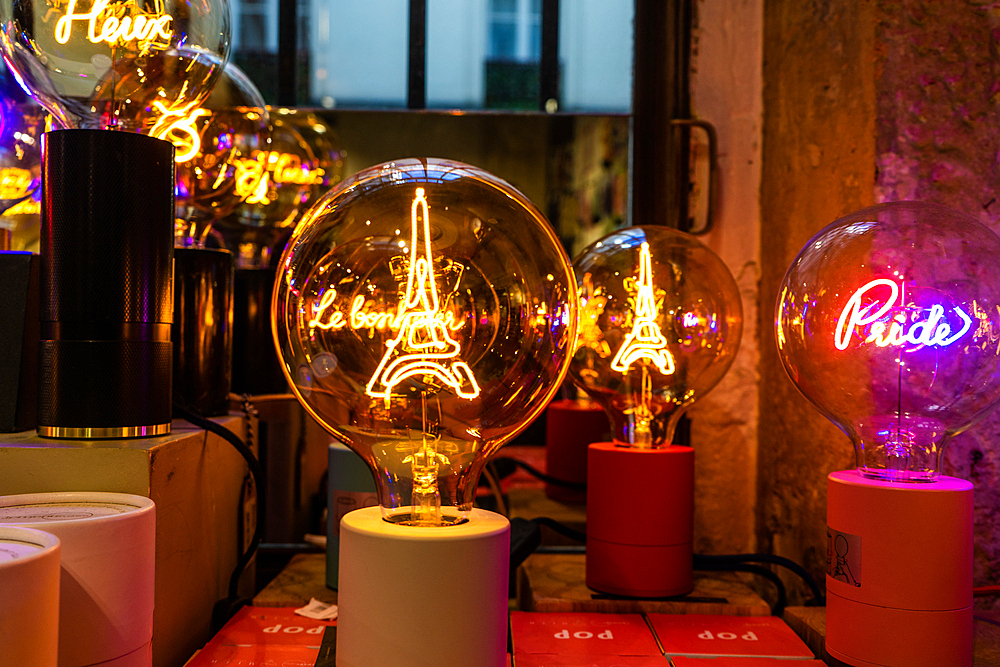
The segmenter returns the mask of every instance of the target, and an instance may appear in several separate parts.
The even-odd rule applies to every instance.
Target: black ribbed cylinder
[[[271,329],[270,308],[276,274],[276,268],[260,269],[239,269],[235,270],[234,293],[233,357],[232,389],[235,393],[256,395],[289,393],[289,389],[275,347]]]
[[[173,402],[206,417],[228,414],[232,366],[233,286],[234,257],[229,251],[217,249],[175,248],[175,285],[173,338]]]
[[[173,147],[169,142],[127,132],[76,129],[48,132],[43,139],[40,314],[41,328],[38,419],[38,433],[52,437],[127,437],[168,433],[171,419],[171,383],[172,349],[170,336],[173,308],[173,248],[174,178]]]

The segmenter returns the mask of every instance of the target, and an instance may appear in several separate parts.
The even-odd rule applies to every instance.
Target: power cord
[[[187,421],[193,425],[220,436],[232,445],[247,463],[257,495],[257,515],[252,539],[246,550],[238,560],[229,581],[228,598],[217,603],[213,613],[213,631],[218,631],[221,627],[246,602],[239,599],[238,588],[240,578],[256,552],[261,541],[264,518],[263,472],[256,456],[249,446],[233,432],[217,423],[205,418],[182,406],[174,404],[173,409],[174,415]]]
[[[519,467],[529,474],[544,482],[556,486],[578,491],[585,491],[587,487],[586,483],[576,482],[572,482],[551,476],[520,460],[509,457],[497,457],[492,461],[501,472],[504,467]],[[507,475],[501,475],[502,478]]]
[[[821,606],[825,605],[825,600],[816,581],[805,568],[791,560],[783,557],[769,554],[755,553],[757,554],[736,554],[714,555],[693,554],[693,569],[701,571],[725,571],[744,572],[765,578],[776,587],[777,599],[771,610],[773,615],[780,616],[787,605],[787,588],[777,574],[762,564],[769,564],[787,568],[800,577],[811,590],[814,598],[807,604]],[[541,526],[545,526],[565,537],[582,543],[586,543],[586,533],[575,529],[548,517],[538,517],[530,520],[518,518],[511,519],[512,527],[512,571],[538,547],[541,541],[540,532]],[[513,537],[516,533],[518,539],[516,545]]]

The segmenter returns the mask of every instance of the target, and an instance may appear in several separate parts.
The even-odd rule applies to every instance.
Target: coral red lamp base
[[[616,446],[612,442],[592,443],[588,450],[587,538],[586,584],[594,590],[617,595],[637,597],[662,597],[686,594],[693,589],[692,556],[693,522],[694,450],[689,447],[674,446],[647,450]]]

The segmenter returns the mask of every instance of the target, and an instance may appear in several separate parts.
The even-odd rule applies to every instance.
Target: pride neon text
[[[838,350],[845,350],[858,327],[868,327],[867,334],[863,339],[863,343],[873,343],[878,347],[911,345],[934,347],[947,347],[963,337],[971,328],[972,318],[957,305],[950,310],[962,321],[959,330],[953,334],[951,324],[947,321],[945,307],[934,303],[928,310],[926,318],[911,323],[908,327],[903,304],[897,307],[896,303],[900,298],[901,290],[893,279],[875,279],[858,289],[847,302],[839,318],[835,334],[835,345]],[[889,288],[889,296],[882,304],[877,300],[862,309],[862,299],[869,292],[879,288]],[[891,313],[895,307],[897,312]]]

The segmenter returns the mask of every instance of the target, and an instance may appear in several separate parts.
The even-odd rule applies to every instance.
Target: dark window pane
[[[491,0],[490,5],[490,11],[494,13],[516,13],[517,9],[517,0]]]
[[[240,19],[239,44],[241,50],[264,50],[266,43],[266,24],[264,15],[254,14],[241,14]]]
[[[508,59],[513,60],[516,56],[516,24],[504,22],[493,22],[490,26],[490,55],[495,59]]]

